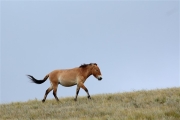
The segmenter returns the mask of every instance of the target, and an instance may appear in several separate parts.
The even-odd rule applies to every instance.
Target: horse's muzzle
[[[99,77],[98,80],[102,80],[102,77]]]
[[[102,75],[98,75],[96,78],[99,80],[102,80]]]

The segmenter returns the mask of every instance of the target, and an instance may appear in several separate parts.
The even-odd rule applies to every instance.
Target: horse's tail
[[[43,80],[38,80],[33,77],[34,76],[28,75],[27,75],[29,79],[33,82],[37,84],[42,84],[43,83],[48,79],[49,75],[49,74],[45,76]]]

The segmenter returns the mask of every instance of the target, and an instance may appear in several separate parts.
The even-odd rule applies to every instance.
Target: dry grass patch
[[[37,119],[59,119],[64,120],[62,119],[75,120],[152,120],[156,119],[171,120],[180,120],[180,88],[172,88],[170,89],[165,89],[146,91],[145,90],[141,91],[121,93],[111,94],[106,94],[94,95],[90,101],[85,97],[79,97],[77,102],[73,101],[73,98],[60,98],[60,102],[56,102],[55,99],[51,100],[47,100],[44,104],[40,101],[36,100],[31,100],[27,102],[22,103],[18,102],[9,104],[0,104],[0,119],[8,120],[9,119],[30,119],[28,120]]]

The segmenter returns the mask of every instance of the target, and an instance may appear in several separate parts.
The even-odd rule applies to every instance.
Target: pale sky
[[[1,21],[1,43],[0,96],[0,103],[20,102],[37,99],[42,100],[46,90],[50,85],[49,80],[40,85],[34,84],[30,82],[26,75],[29,74],[38,79],[43,79],[45,75],[53,70],[71,68],[77,67],[84,63],[97,63],[101,70],[103,80],[99,81],[92,76],[88,78],[85,84],[89,91],[90,95],[112,93],[139,90],[143,90],[167,88],[180,86],[180,69],[179,58],[180,52],[179,48],[180,44],[179,41],[180,39],[179,34],[180,22],[179,8],[180,4],[178,0],[154,1],[130,1],[132,0],[124,1],[53,1],[9,1],[1,0]],[[66,97],[74,97],[76,92],[76,86],[70,87],[64,87],[59,84],[57,95],[59,98]],[[86,96],[85,90],[80,90],[79,96]],[[48,95],[47,99],[54,99],[52,92]]]

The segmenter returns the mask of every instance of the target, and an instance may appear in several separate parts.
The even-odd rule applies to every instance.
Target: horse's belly
[[[58,83],[59,81],[59,85],[60,84],[63,86],[68,87],[73,86],[77,84],[76,81],[77,80],[73,80],[69,79],[68,80],[59,78]]]

